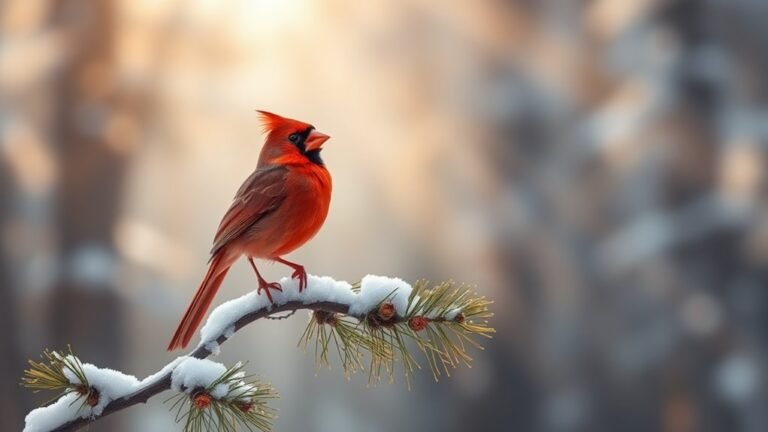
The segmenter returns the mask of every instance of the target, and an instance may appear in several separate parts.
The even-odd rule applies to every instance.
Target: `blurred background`
[[[339,369],[315,373],[312,356],[295,348],[305,317],[250,326],[225,347],[218,361],[250,360],[248,369],[264,376],[280,390],[278,431],[768,431],[767,351],[768,347],[768,196],[766,192],[766,148],[768,144],[768,2],[757,0],[529,0],[443,1],[263,0],[4,0],[0,5],[0,351],[0,430],[21,430],[25,413],[52,395],[31,393],[17,386],[27,359],[68,344],[87,361],[146,377],[178,354],[165,353],[165,345],[204,273],[213,234],[236,189],[255,166],[262,139],[255,108],[307,121],[333,136],[323,154],[335,182],[331,211],[321,234],[291,257],[314,273],[354,281],[368,273],[467,282],[495,300],[497,334],[484,352],[474,352],[475,365],[435,384],[428,372],[420,374],[411,393],[400,383],[367,388],[364,375],[345,381]],[[161,396],[92,425],[91,431],[178,431]],[[250,269],[241,261],[225,282],[216,303],[256,288]],[[290,274],[284,266],[265,266],[271,280]]]

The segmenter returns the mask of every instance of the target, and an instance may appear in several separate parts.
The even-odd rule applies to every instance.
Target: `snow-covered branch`
[[[393,375],[397,361],[408,379],[418,364],[403,341],[410,340],[425,354],[428,363],[436,377],[444,370],[470,361],[464,350],[466,341],[478,347],[472,336],[490,336],[493,331],[487,324],[489,302],[464,288],[447,282],[430,289],[425,281],[413,287],[400,279],[368,275],[355,285],[327,277],[310,276],[307,288],[300,294],[296,280],[285,278],[280,281],[283,291],[273,293],[274,304],[253,292],[220,305],[210,315],[202,329],[200,343],[191,353],[176,359],[154,374],[142,380],[120,372],[83,363],[72,354],[46,353],[47,362],[30,362],[31,368],[25,372],[24,385],[33,389],[52,389],[64,391],[64,395],[52,404],[32,411],[26,418],[25,432],[66,431],[76,430],[104,416],[146,401],[157,394],[170,389],[178,391],[180,396],[173,406],[187,413],[176,417],[186,419],[185,430],[222,428],[222,419],[205,413],[213,406],[218,416],[226,414],[232,425],[238,421],[262,430],[271,430],[272,412],[265,400],[276,396],[270,386],[248,381],[240,364],[228,369],[223,365],[204,359],[219,352],[221,346],[240,329],[256,320],[303,309],[314,312],[301,341],[306,344],[314,339],[319,364],[328,363],[328,352],[337,351],[347,374],[365,368],[362,359],[366,353],[370,358],[369,376],[379,378],[382,369]],[[335,350],[328,349],[332,343],[338,344]]]

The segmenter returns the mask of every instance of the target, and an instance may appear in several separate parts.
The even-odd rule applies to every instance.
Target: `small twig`
[[[293,310],[285,315],[279,316],[267,316],[266,319],[272,320],[276,320],[276,321],[280,320],[284,320],[291,317],[292,316],[296,313],[296,310]]]

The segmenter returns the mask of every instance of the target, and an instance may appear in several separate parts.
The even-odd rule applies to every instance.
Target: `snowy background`
[[[313,273],[353,281],[368,273],[470,282],[495,300],[497,336],[475,359],[475,366],[437,384],[424,372],[410,393],[403,383],[367,389],[365,376],[346,382],[340,370],[314,372],[312,356],[295,349],[304,319],[259,323],[238,334],[216,360],[230,365],[242,359],[280,390],[278,431],[671,431],[768,431],[768,233],[766,159],[768,140],[768,2],[760,0],[495,0],[481,1],[229,0],[6,0],[0,3],[0,329],[0,430],[19,430],[24,413],[50,397],[17,387],[26,359],[69,343],[85,361],[144,377],[176,357],[163,349],[204,272],[213,233],[236,188],[254,167],[262,137],[254,109],[265,109],[310,122],[332,136],[323,154],[335,180],[332,208],[323,231],[293,257]],[[91,426],[92,431],[170,431],[176,428],[162,397]],[[240,262],[224,283],[217,304],[256,288],[250,269]],[[267,266],[271,280],[289,274],[284,266]]]

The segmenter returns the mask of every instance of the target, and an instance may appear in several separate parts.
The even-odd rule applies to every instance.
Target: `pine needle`
[[[463,285],[458,286],[452,282],[443,282],[430,289],[428,281],[420,281],[415,284],[408,301],[407,316],[388,317],[381,314],[382,308],[394,295],[394,291],[363,317],[354,317],[320,311],[313,312],[298,344],[305,348],[314,345],[317,368],[330,367],[332,353],[337,356],[347,377],[364,369],[362,358],[368,356],[368,384],[376,384],[384,377],[388,376],[390,382],[394,382],[396,370],[401,370],[410,389],[415,371],[423,368],[414,354],[414,349],[422,352],[435,380],[444,374],[449,377],[450,370],[462,365],[469,366],[472,360],[467,352],[469,347],[483,349],[477,338],[489,338],[495,330],[488,325],[488,319],[494,315],[487,309],[491,302],[479,296]],[[359,284],[354,284],[352,289],[360,291]]]
[[[258,430],[264,432],[269,432],[276,417],[276,410],[268,405],[269,401],[278,397],[277,391],[269,384],[263,383],[251,375],[244,375],[244,365],[238,363],[226,371],[218,378],[208,386],[204,388],[188,389],[188,393],[180,393],[173,396],[165,402],[172,401],[171,410],[176,412],[175,419],[177,423],[184,423],[183,428],[185,432],[218,431],[235,432],[240,427],[250,431]],[[210,395],[214,388],[221,384],[227,385],[229,390],[225,396],[219,399],[214,398]]]

